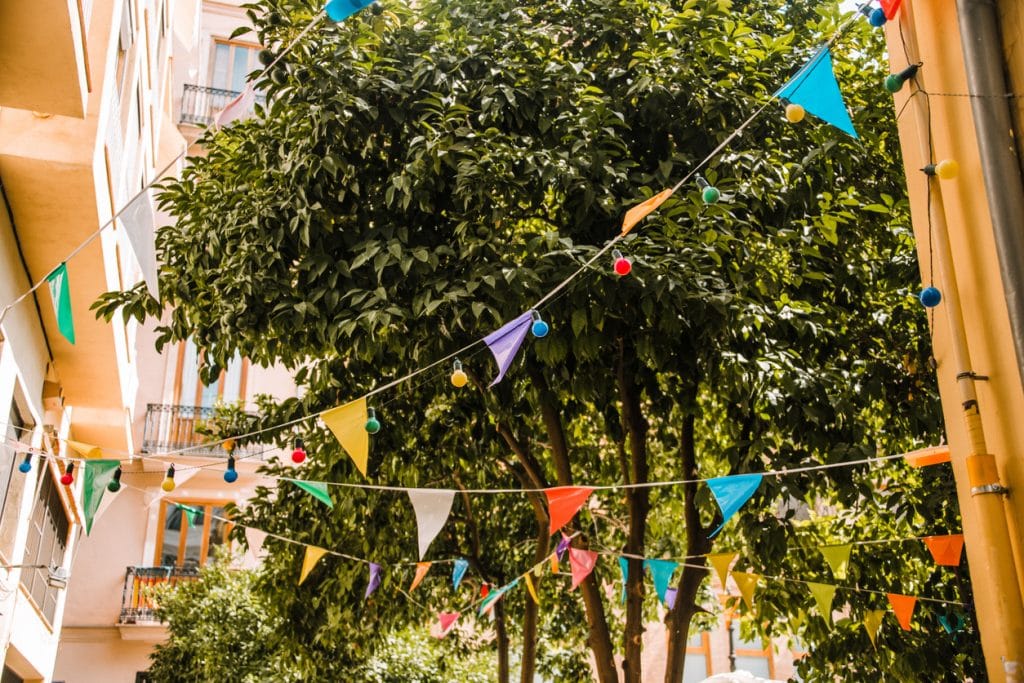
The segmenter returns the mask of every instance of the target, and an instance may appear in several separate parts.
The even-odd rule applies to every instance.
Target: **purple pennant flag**
[[[666,589],[665,602],[669,610],[673,609],[676,601],[677,593],[677,589],[671,588]]]
[[[372,593],[380,586],[381,580],[381,566],[375,563],[371,562],[369,564],[370,577],[364,598],[369,598]]]
[[[531,326],[532,320],[531,312],[528,311],[484,338],[485,343],[487,344],[495,358],[499,371],[497,376],[489,386],[493,386],[502,380],[524,340]]]
[[[561,557],[571,545],[571,538],[563,534],[561,539],[558,543],[556,548],[556,552],[561,560]]]

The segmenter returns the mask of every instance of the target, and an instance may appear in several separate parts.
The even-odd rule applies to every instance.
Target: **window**
[[[47,467],[41,474],[43,479],[31,516],[23,565],[41,565],[40,568],[22,570],[21,581],[32,599],[49,623],[53,623],[60,588],[48,586],[49,566],[63,566],[70,526],[69,519],[51,470]]]
[[[191,516],[174,502],[162,501],[160,516],[161,523],[157,541],[158,548],[155,562],[156,566],[171,566],[196,567],[204,565],[218,549],[227,544],[230,525],[225,522],[225,509],[217,503],[180,501],[184,505],[197,511]]]
[[[247,74],[254,70],[258,67],[258,54],[260,50],[259,46],[218,40],[214,42],[214,52],[212,64],[210,83],[213,88],[241,92],[245,86]]]
[[[683,683],[699,683],[712,673],[710,666],[709,643],[707,634],[703,632],[697,632],[692,634],[687,642],[684,669]]]
[[[774,673],[769,649],[764,648],[762,643],[757,640],[745,640],[740,633],[740,628],[736,621],[729,622],[730,636],[734,645],[736,670],[744,670],[762,678],[772,678]]]
[[[211,408],[218,402],[232,403],[245,399],[245,375],[249,364],[237,353],[217,380],[208,385],[204,384],[200,381],[199,371],[201,356],[193,342],[189,339],[179,348],[179,373],[178,398],[176,402],[181,405]]]
[[[13,472],[18,463],[19,452],[9,445],[13,442],[28,442],[28,430],[32,427],[25,419],[16,399],[12,401],[6,427],[4,431],[5,441],[0,453],[0,520],[3,519],[10,484]]]

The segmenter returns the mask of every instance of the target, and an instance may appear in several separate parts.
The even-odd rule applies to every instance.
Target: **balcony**
[[[153,454],[173,454],[183,450],[185,455],[205,457],[227,457],[228,453],[220,443],[208,443],[211,439],[197,432],[196,425],[215,416],[214,408],[164,404],[147,404],[142,443],[142,452]],[[237,458],[250,458],[261,455],[267,448],[261,444],[237,445],[232,453]]]
[[[196,567],[165,566],[159,567],[139,567],[129,566],[127,570],[125,579],[118,625],[139,625],[148,626],[160,623],[155,614],[155,607],[149,594],[151,589],[159,585],[166,584],[176,585],[182,582],[198,580],[200,570]]]
[[[183,91],[179,123],[197,125],[208,125],[212,124],[216,115],[224,109],[240,92],[185,83]],[[260,104],[265,103],[265,95],[257,94],[256,99]]]

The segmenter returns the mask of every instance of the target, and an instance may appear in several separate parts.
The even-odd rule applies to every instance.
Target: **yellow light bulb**
[[[791,103],[786,106],[785,113],[787,120],[791,123],[799,123],[805,118],[805,108],[800,105]]]
[[[455,370],[451,375],[451,382],[455,387],[460,388],[464,387],[468,381],[468,377],[466,373],[462,370]]]
[[[170,492],[175,489],[176,485],[173,479],[168,477],[162,481],[161,488],[166,492]]]
[[[940,179],[947,180],[956,178],[959,172],[959,163],[952,159],[945,159],[936,164],[935,169],[936,174]]]

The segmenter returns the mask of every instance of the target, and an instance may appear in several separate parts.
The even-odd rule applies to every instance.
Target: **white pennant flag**
[[[449,515],[454,499],[455,491],[440,489],[411,489],[407,491],[417,518],[419,554],[421,560],[425,555],[431,543],[444,525]]]
[[[263,551],[263,546],[268,534],[260,529],[249,527],[245,527],[245,534],[248,545],[248,554],[258,563],[267,555]]]
[[[215,127],[222,128],[236,121],[248,118],[254,113],[254,106],[256,98],[256,94],[252,85],[247,83],[242,92],[230,102],[226,106],[224,109],[215,116]]]
[[[158,276],[155,243],[155,219],[149,190],[147,189],[138,195],[124,208],[119,217],[143,274],[143,278],[150,294],[159,301]]]

